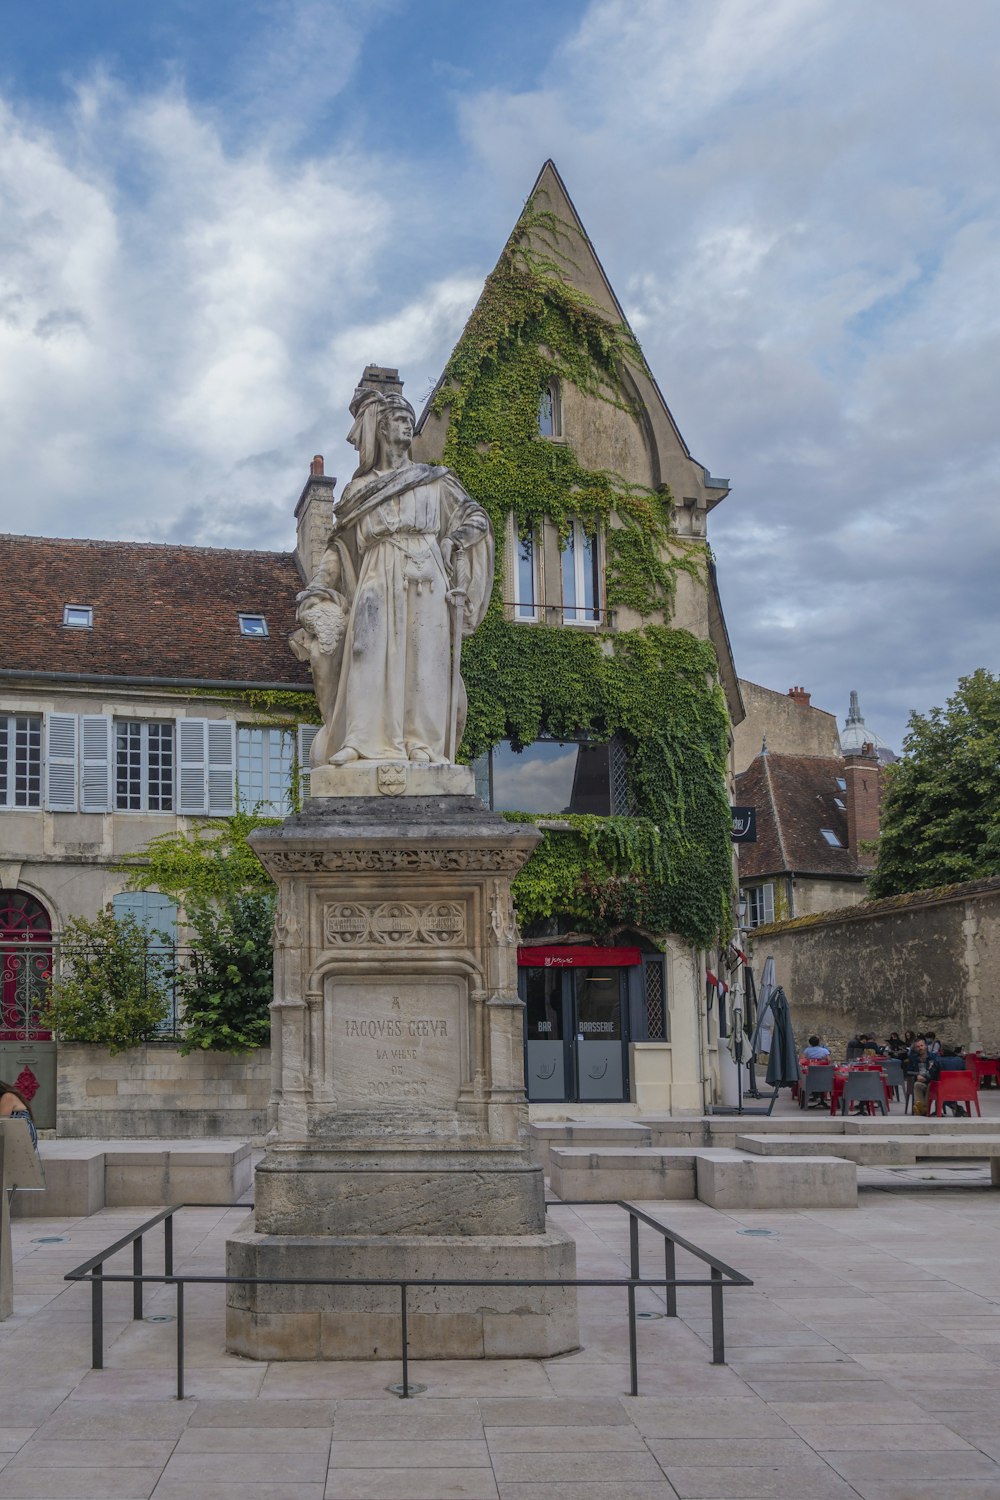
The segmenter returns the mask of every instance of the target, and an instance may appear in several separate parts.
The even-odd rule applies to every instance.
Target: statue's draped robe
[[[425,751],[433,761],[444,761],[451,689],[452,611],[446,598],[450,586],[440,547],[447,537],[465,551],[470,573],[462,632],[468,636],[480,622],[488,604],[493,578],[493,538],[486,514],[446,468],[407,463],[398,469],[353,480],[337,506],[329,545],[339,552],[343,592],[351,604],[338,693],[326,745],[329,753],[351,746],[363,760],[404,760],[415,751]],[[460,687],[459,736],[465,717],[465,689]]]

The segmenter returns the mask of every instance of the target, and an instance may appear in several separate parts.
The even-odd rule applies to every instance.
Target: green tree
[[[58,976],[54,982],[46,1009],[46,1022],[61,1040],[105,1045],[112,1054],[146,1042],[169,1013],[168,969],[169,958],[157,944],[159,935],[146,930],[132,915],[116,917],[109,905],[96,919],[70,918],[63,929]]]
[[[275,899],[270,891],[250,890],[228,896],[219,905],[202,902],[188,909],[188,921],[194,933],[190,962],[178,971],[178,987],[182,998],[184,1029],[181,1052],[215,1049],[238,1054],[268,1044],[273,971],[270,938]]]
[[[886,772],[887,788],[883,804],[876,867],[870,882],[871,895],[881,897],[1000,874],[1000,679],[982,668],[963,678],[944,709],[934,707],[927,715],[911,714],[902,758]]]
[[[129,889],[158,889],[189,910],[206,903],[223,902],[245,891],[272,891],[274,884],[248,843],[249,836],[258,828],[277,825],[280,819],[262,817],[255,813],[239,811],[231,817],[200,820],[190,831],[164,834],[153,839],[139,852],[127,858],[120,867],[129,874]]]
[[[193,936],[189,955],[176,971],[177,987],[183,1006],[183,1053],[204,1049],[241,1052],[268,1044],[273,969],[270,933],[274,907],[274,884],[249,845],[249,836],[259,827],[272,826],[281,820],[241,811],[230,818],[203,819],[188,831],[165,834],[154,839],[125,863],[130,889],[156,888],[180,903]]]

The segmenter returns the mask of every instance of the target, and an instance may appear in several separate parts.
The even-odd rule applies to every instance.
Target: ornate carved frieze
[[[275,874],[320,872],[377,873],[409,870],[513,873],[520,869],[529,852],[520,848],[387,848],[265,850],[264,857],[267,868]]]
[[[341,902],[326,904],[323,915],[324,937],[327,946],[404,946],[416,944],[439,946],[465,943],[465,911],[462,902],[440,901],[428,903],[387,902],[372,904]]]

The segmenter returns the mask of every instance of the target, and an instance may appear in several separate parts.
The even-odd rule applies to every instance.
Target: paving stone
[[[809,1500],[857,1500],[857,1492],[845,1481],[829,1469],[822,1471],[809,1469],[805,1476],[794,1468],[683,1466],[670,1466],[665,1474],[681,1500],[802,1500],[805,1494]]]
[[[553,1453],[497,1453],[493,1455],[493,1468],[498,1482],[517,1481],[533,1483],[568,1482],[578,1480],[633,1480],[660,1481],[663,1476],[660,1468],[649,1452],[587,1452],[564,1452]]]
[[[334,1441],[330,1451],[330,1468],[409,1468],[490,1467],[490,1454],[485,1442],[464,1440],[416,1440],[408,1438],[403,1440],[353,1441]]]
[[[344,1469],[330,1472],[325,1493],[326,1500],[497,1500],[497,1489],[491,1469],[486,1468],[460,1469],[459,1468],[411,1470],[383,1469]]]
[[[249,1428],[272,1427],[283,1429],[332,1428],[337,1404],[333,1400],[269,1400],[236,1401],[200,1400],[190,1416],[189,1428],[209,1427],[245,1429]]]
[[[643,1438],[631,1424],[627,1422],[623,1425],[590,1427],[567,1425],[490,1427],[484,1431],[491,1454],[571,1451],[590,1452],[594,1451],[609,1452],[642,1451],[645,1447]]]
[[[543,1402],[519,1400],[480,1400],[479,1411],[483,1422],[487,1427],[540,1426],[552,1426],[561,1425],[583,1427],[598,1425],[629,1424],[630,1417],[617,1400],[601,1401],[588,1401],[551,1397]]]
[[[264,1425],[257,1429],[246,1427],[214,1427],[188,1428],[181,1436],[176,1448],[176,1454],[225,1453],[279,1454],[284,1453],[317,1453],[326,1455],[329,1451],[333,1427],[271,1427]],[[289,1421],[294,1414],[288,1413]]]
[[[677,1500],[677,1493],[665,1479],[653,1482],[631,1481],[560,1482],[545,1484],[514,1482],[502,1483],[499,1487],[500,1500]]]

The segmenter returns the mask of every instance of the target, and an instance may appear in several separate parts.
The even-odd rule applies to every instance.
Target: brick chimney
[[[806,708],[810,707],[811,694],[805,690],[802,686],[794,686],[788,690],[788,696],[795,702],[802,707]]]
[[[325,476],[323,455],[317,455],[311,460],[309,476],[295,508],[296,530],[296,562],[303,580],[308,582],[316,573],[332,525],[333,497],[336,478]]]
[[[845,796],[848,830],[848,846],[863,870],[873,869],[875,862],[874,854],[859,848],[862,842],[877,839],[880,828],[880,766],[872,742],[865,742],[860,754],[846,756],[844,763],[844,778],[847,784]]]

